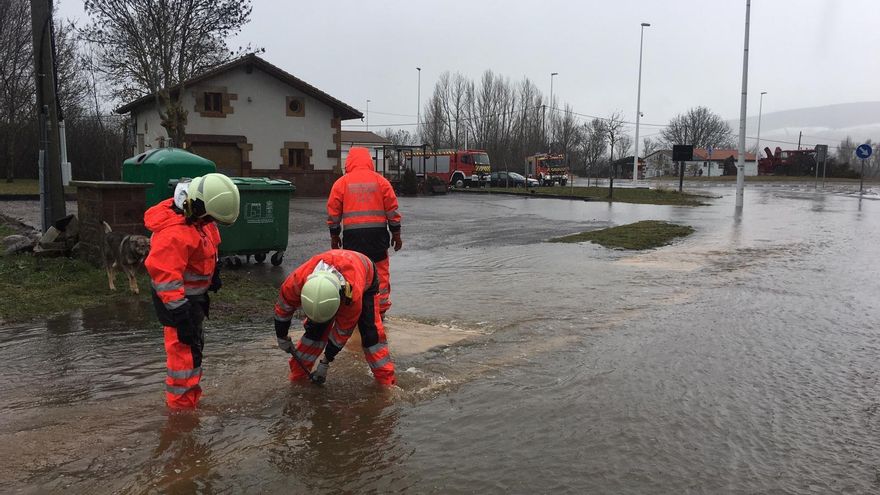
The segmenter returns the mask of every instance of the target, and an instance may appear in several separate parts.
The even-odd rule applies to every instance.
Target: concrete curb
[[[584,201],[605,201],[599,198],[578,196],[561,195],[539,194],[526,194],[514,192],[494,191],[489,191],[477,189],[450,189],[451,192],[471,194],[500,195],[517,196],[529,198],[538,198],[561,199]]]

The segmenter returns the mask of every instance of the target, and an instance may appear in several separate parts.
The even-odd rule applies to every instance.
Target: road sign
[[[816,161],[817,163],[825,161],[827,155],[828,145],[815,145],[815,149],[817,153]]]
[[[862,144],[857,147],[856,152],[857,157],[861,159],[866,159],[870,157],[872,153],[872,148],[870,144]]]
[[[693,153],[694,145],[673,145],[673,161],[677,162],[684,161],[693,161]]]

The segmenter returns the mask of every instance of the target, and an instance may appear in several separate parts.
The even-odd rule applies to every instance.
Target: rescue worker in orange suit
[[[401,216],[398,212],[398,201],[390,182],[375,171],[373,161],[367,149],[362,147],[352,147],[345,161],[345,174],[334,183],[327,202],[328,222],[332,249],[342,248],[359,252],[366,255],[375,263],[379,279],[379,311],[382,319],[391,305],[391,294],[388,250],[390,246],[389,235],[395,251],[402,249],[401,228]]]
[[[151,280],[153,301],[159,321],[164,325],[164,345],[167,359],[166,404],[173,409],[186,409],[196,407],[202,392],[199,383],[202,374],[201,365],[204,340],[203,323],[209,312],[208,290],[218,291],[221,285],[217,260],[220,235],[215,222],[228,225],[235,222],[239,213],[239,191],[233,182],[225,175],[214,173],[178,184],[173,197],[150,208],[145,214],[145,224],[152,232],[150,252],[144,263]]]
[[[324,383],[330,364],[345,345],[357,326],[360,333],[364,355],[376,382],[384,387],[396,384],[395,371],[378,306],[379,281],[374,263],[366,256],[358,252],[342,249],[332,249],[312,257],[289,275],[282,285],[275,307],[275,331],[279,348],[291,354],[289,379],[293,381],[309,378],[318,383]],[[294,346],[289,334],[294,310],[302,308],[307,317],[304,323],[305,333]],[[311,372],[323,351],[324,357]]]

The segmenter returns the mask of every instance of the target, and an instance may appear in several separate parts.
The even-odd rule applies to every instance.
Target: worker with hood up
[[[240,196],[236,185],[224,174],[212,173],[188,182],[181,181],[175,189],[174,197],[161,202],[147,210],[144,217],[146,227],[153,232],[150,252],[144,263],[151,279],[153,300],[159,321],[164,325],[164,343],[167,359],[166,404],[173,409],[196,408],[202,392],[199,383],[202,373],[201,365],[204,340],[203,323],[209,312],[208,290],[218,291],[221,285],[217,261],[220,236],[216,223],[232,225],[239,215]]]
[[[324,383],[330,363],[342,349],[357,327],[360,333],[364,355],[376,382],[384,387],[396,384],[395,369],[387,344],[384,326],[378,310],[379,282],[374,263],[366,256],[358,252],[342,249],[332,249],[312,257],[289,275],[282,285],[275,307],[275,331],[279,348],[291,354],[289,379],[295,381],[310,378],[317,383]],[[307,317],[304,323],[305,333],[294,346],[289,334],[293,314],[300,307]],[[312,368],[323,352],[324,357],[312,373]]]
[[[379,311],[382,319],[391,305],[391,296],[388,249],[392,240],[395,252],[402,248],[401,229],[401,216],[398,212],[398,200],[390,183],[386,178],[375,172],[373,161],[367,148],[352,147],[345,161],[345,175],[336,180],[332,187],[327,203],[328,223],[332,249],[342,248],[359,252],[367,256],[375,263],[379,281]]]

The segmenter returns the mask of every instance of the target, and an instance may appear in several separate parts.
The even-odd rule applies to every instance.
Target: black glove
[[[188,301],[181,306],[175,309],[171,310],[171,315],[174,325],[178,333],[178,339],[180,342],[191,346],[196,344],[197,332],[197,328],[195,323],[192,319],[192,312],[191,303]]]
[[[276,317],[275,322],[276,339],[279,348],[284,351],[292,354],[295,349],[291,339],[288,335],[291,324],[290,320],[285,321],[279,320]]]
[[[217,263],[215,266],[215,269],[213,273],[211,282],[207,290],[212,292],[217,293],[222,287],[222,281],[220,275],[221,268],[221,264]]]

